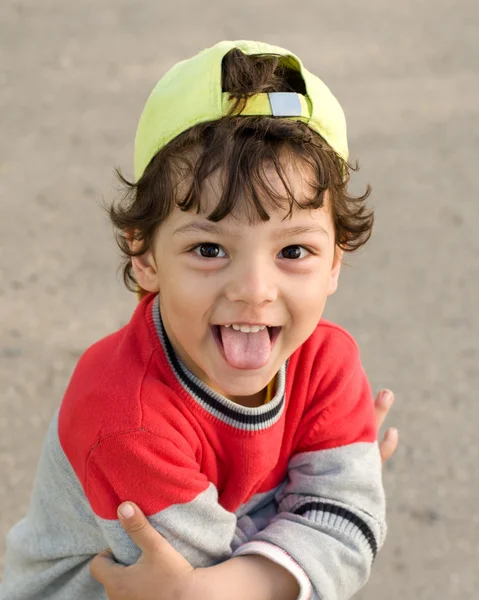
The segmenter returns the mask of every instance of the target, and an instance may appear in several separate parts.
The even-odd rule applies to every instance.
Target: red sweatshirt
[[[45,443],[29,515],[9,534],[4,584],[7,599],[40,597],[68,600],[76,597],[104,598],[103,592],[89,576],[87,564],[92,554],[111,546],[118,560],[130,565],[140,554],[121,528],[116,512],[121,501],[133,500],[145,511],[151,522],[196,568],[216,564],[238,554],[259,553],[289,569],[301,584],[300,598],[348,599],[367,581],[372,561],[385,536],[384,502],[373,400],[354,340],[342,328],[322,320],[312,335],[288,360],[277,375],[275,396],[264,406],[249,408],[233,403],[196,378],[177,357],[163,329],[156,296],[150,295],[140,303],[129,325],[93,345],[80,360]],[[50,547],[59,568],[39,568]],[[56,511],[54,529],[45,511]],[[28,538],[30,550],[23,548]]]

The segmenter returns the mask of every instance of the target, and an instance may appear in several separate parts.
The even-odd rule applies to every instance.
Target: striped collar
[[[231,426],[242,430],[257,431],[267,429],[280,419],[285,405],[286,361],[281,367],[276,377],[276,392],[270,402],[259,407],[245,407],[230,400],[212,389],[191,372],[176,354],[164,328],[159,309],[159,297],[152,304],[152,314],[157,333],[166,356],[172,370],[178,381],[189,395],[204,409],[221,421]]]

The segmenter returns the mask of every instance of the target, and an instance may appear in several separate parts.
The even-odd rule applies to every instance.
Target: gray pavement
[[[479,486],[477,433],[479,420],[479,326],[477,316],[479,301],[478,171],[479,115],[479,3],[465,0],[384,1],[221,1],[100,0],[4,0],[0,4],[0,482],[0,557],[7,529],[25,513],[42,438],[80,353],[91,343],[127,322],[135,302],[116,276],[118,254],[98,199],[115,195],[114,165],[131,175],[133,135],[141,107],[154,81],[173,63],[220,39],[261,39],[291,48],[302,56],[306,65],[324,78],[342,102],[348,116],[351,150],[363,166],[354,186],[373,183],[377,222],[374,238],[343,272],[340,291],[329,304],[326,315],[349,329],[358,340],[374,390],[387,385],[398,394],[390,423],[400,427],[401,447],[384,472],[389,504],[389,535],[367,588],[356,596],[360,599],[472,600],[479,597]]]

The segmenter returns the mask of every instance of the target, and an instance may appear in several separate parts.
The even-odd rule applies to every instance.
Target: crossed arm
[[[110,600],[193,600],[201,599],[214,600],[245,600],[244,581],[255,581],[248,591],[247,600],[297,600],[300,589],[295,578],[283,567],[260,555],[237,556],[212,567],[195,569],[151,526],[139,508],[129,501],[119,507],[118,516],[126,532],[143,553],[138,562],[128,567],[124,567],[114,562],[108,550],[96,557],[91,563],[91,573],[103,585]],[[378,394],[375,403],[378,430],[382,425],[395,399],[391,392],[383,391]],[[381,457],[384,463],[394,454],[398,443],[398,435],[396,429],[388,428],[380,444]]]

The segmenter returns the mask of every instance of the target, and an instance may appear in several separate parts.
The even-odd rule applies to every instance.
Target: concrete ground
[[[377,221],[374,238],[343,272],[341,288],[328,307],[327,316],[349,329],[357,339],[375,391],[385,385],[396,391],[397,402],[389,422],[399,427],[402,445],[384,473],[389,505],[389,535],[367,588],[356,596],[360,599],[471,600],[479,597],[479,484],[477,432],[479,417],[479,325],[477,317],[479,256],[477,167],[479,136],[479,4],[465,0],[294,2],[264,0],[222,1],[86,0],[4,0],[0,4],[0,283],[0,556],[6,531],[25,513],[43,435],[81,352],[91,343],[127,322],[135,301],[116,277],[118,253],[98,200],[115,196],[114,165],[131,175],[133,135],[142,104],[157,78],[173,63],[220,39],[263,39],[299,52],[308,68],[322,76],[342,102],[348,117],[352,154],[363,164],[354,189],[369,181],[373,184]]]

